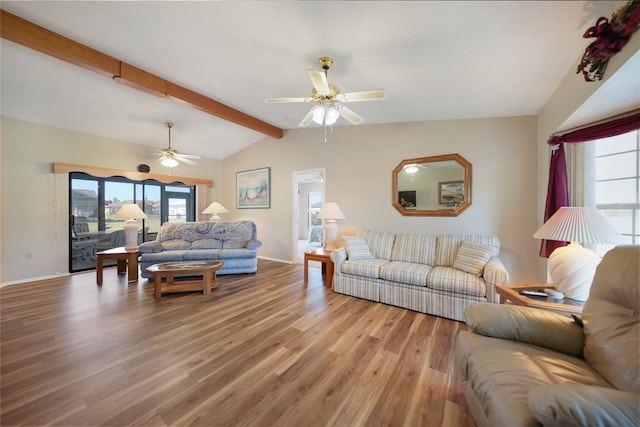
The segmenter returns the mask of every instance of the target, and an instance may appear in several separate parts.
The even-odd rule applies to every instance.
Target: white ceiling
[[[328,80],[346,92],[386,88],[387,100],[348,105],[369,123],[384,123],[449,119],[536,115],[590,42],[581,35],[600,15],[609,17],[618,3],[610,1],[441,1],[413,2],[395,1],[353,2],[320,1],[74,2],[1,1],[4,10],[279,127],[293,130],[311,106],[307,104],[263,104],[264,97],[310,96],[311,84],[304,70],[318,67],[317,58],[330,55],[335,61]],[[1,109],[6,116],[164,149],[168,141],[164,121],[175,121],[171,142],[175,149],[220,160],[262,139],[264,135],[175,102],[131,89],[102,76],[2,39],[1,46]],[[347,125],[343,118],[338,125]]]

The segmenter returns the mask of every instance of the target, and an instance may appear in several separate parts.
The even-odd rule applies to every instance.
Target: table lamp
[[[138,245],[138,238],[137,240],[138,228],[137,219],[148,219],[147,215],[143,212],[137,204],[133,203],[128,203],[123,205],[113,218],[126,219],[124,226],[125,242],[125,249],[137,249]]]
[[[213,202],[201,213],[204,214],[212,214],[210,221],[217,222],[218,222],[222,219],[217,215],[220,213],[228,213],[229,211],[225,208],[218,202]]]
[[[602,244],[613,244],[621,242],[622,236],[606,220],[596,209],[581,207],[562,207],[532,236],[539,239],[571,242],[568,246],[560,247],[554,250],[549,257],[549,273],[555,288],[563,293],[566,297],[581,301],[586,301],[597,266],[601,259],[595,252],[582,246],[581,243]]]
[[[328,251],[332,251],[336,249],[337,232],[338,230],[336,220],[346,218],[338,206],[335,202],[326,202],[324,205],[319,214],[319,218],[324,219],[324,248]]]

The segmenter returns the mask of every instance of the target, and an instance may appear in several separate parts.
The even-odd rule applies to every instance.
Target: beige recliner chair
[[[534,426],[538,425],[579,426],[639,426],[640,420],[640,245],[617,246],[607,253],[597,268],[589,296],[582,313],[583,327],[571,318],[539,309],[509,305],[477,304],[467,308],[465,318],[470,330],[458,333],[456,344],[456,362],[467,402],[478,426]]]

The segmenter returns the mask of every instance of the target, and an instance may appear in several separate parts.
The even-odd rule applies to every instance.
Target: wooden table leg
[[[162,285],[162,277],[160,273],[154,273],[154,290],[155,298],[160,299],[162,295],[161,287]]]
[[[211,272],[207,270],[206,269],[203,273],[203,294],[207,295],[211,293]]]
[[[138,266],[137,253],[132,253],[128,258],[128,281],[131,282],[137,282],[138,278]]]
[[[98,255],[97,257],[96,264],[96,281],[98,285],[102,285],[103,281],[103,259],[102,257]]]
[[[127,260],[123,258],[117,258],[117,274],[120,275],[125,274],[127,266]]]
[[[332,261],[328,261],[326,264],[326,274],[325,281],[326,287],[332,289],[332,280],[333,276],[334,266]]]
[[[308,263],[309,261],[307,256],[305,253],[304,264],[304,284],[307,284],[308,282],[308,267],[309,269]]]

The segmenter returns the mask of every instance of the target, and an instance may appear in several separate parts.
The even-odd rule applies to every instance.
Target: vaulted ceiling
[[[365,118],[365,124],[450,119],[537,115],[566,74],[572,70],[590,40],[581,37],[599,16],[610,16],[618,3],[607,1],[497,1],[384,1],[362,2],[308,1],[272,1],[60,2],[2,1],[1,9],[223,104],[279,129],[294,129],[312,106],[308,104],[264,104],[264,97],[310,97],[312,87],[305,69],[319,69],[317,58],[330,55],[336,61],[328,75],[329,82],[348,92],[386,88],[387,100],[355,103],[348,106]],[[178,150],[220,160],[266,137],[263,133],[228,121],[179,102],[122,86],[112,79],[3,39],[1,43],[1,108],[6,116],[160,148],[167,147],[166,121],[173,121],[172,146]],[[626,81],[619,92],[629,94]],[[350,124],[340,118],[337,126]]]

